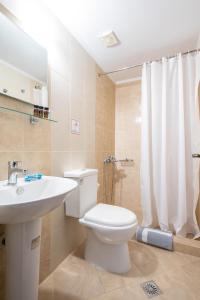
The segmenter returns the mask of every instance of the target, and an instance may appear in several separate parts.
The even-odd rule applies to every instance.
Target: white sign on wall
[[[71,122],[71,133],[74,134],[80,134],[80,122],[77,120],[72,119]]]

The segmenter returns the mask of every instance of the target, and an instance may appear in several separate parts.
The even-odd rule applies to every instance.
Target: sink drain
[[[153,281],[148,281],[141,284],[141,286],[145,294],[148,298],[152,298],[161,294],[162,294],[162,293],[157,284],[152,280]]]
[[[20,195],[24,193],[24,188],[22,187],[18,187],[16,190],[17,195]]]

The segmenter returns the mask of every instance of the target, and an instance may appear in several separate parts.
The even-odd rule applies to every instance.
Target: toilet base
[[[131,267],[129,252],[128,245],[127,243],[117,244],[107,244],[99,240],[91,229],[88,229],[88,235],[86,243],[85,252],[85,260],[110,272],[117,273],[125,273],[129,271]]]

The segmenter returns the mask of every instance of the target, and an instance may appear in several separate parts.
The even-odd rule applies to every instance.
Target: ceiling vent
[[[118,45],[119,43],[120,45],[120,42],[118,38],[114,32],[113,31],[109,31],[111,32],[108,32],[100,36],[100,38],[103,42],[106,47],[113,47]]]

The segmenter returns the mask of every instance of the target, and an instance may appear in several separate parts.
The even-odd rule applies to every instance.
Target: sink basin
[[[41,227],[41,217],[59,206],[65,199],[65,195],[77,187],[77,182],[69,179],[49,176],[44,176],[42,179],[30,182],[25,182],[24,179],[18,179],[17,185],[13,186],[7,185],[7,181],[0,181],[0,224],[6,224],[6,300],[38,300],[38,295],[39,273],[40,253]]]
[[[66,194],[70,191],[76,188],[77,184],[75,181],[69,179],[49,176],[46,176],[41,179],[36,181],[29,182],[25,182],[24,179],[18,179],[17,185],[13,186],[8,186],[6,181],[0,181],[0,224],[5,224],[22,223],[30,221],[43,216],[57,207],[62,203]]]

